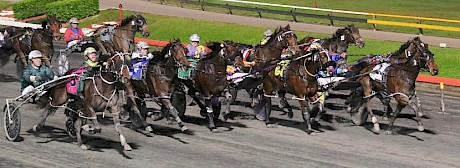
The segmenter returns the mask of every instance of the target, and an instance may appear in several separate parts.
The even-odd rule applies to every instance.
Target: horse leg
[[[372,88],[370,79],[371,78],[366,76],[365,78],[364,76],[360,82],[363,87],[364,95],[365,102],[364,103],[366,109],[369,113],[371,115],[372,121],[374,125],[372,129],[373,132],[375,133],[379,133],[380,129],[380,127],[377,119],[371,109],[370,104],[371,98],[373,97],[372,92]]]
[[[209,127],[211,131],[215,133],[218,132],[218,131],[215,125],[214,120],[214,115],[212,107],[211,99],[209,98],[205,98],[205,102],[207,111],[207,115],[209,122]]]
[[[421,106],[421,101],[419,97],[418,96],[417,92],[415,90],[414,92],[414,97],[416,98],[417,112],[419,117],[423,117],[424,114],[423,113]]]
[[[228,121],[226,120],[230,117],[228,116],[230,113],[230,108],[232,96],[228,91],[226,92],[225,93],[225,99],[226,109],[224,113],[223,111],[223,115],[224,121]]]
[[[92,134],[99,133],[101,132],[101,128],[97,120],[97,117],[94,109],[89,105],[85,105],[84,109],[87,115],[87,116],[92,123],[92,126],[91,124],[87,124],[81,127],[84,129],[84,130],[90,132]]]
[[[272,104],[271,99],[270,97],[265,96],[263,97],[265,104],[265,116],[266,114],[265,123],[267,128],[273,128],[277,127],[270,121],[271,108]]]
[[[310,115],[308,104],[309,103],[305,100],[299,100],[299,103],[301,107],[302,116],[304,121],[307,125],[306,133],[307,132],[309,134],[313,133],[312,127],[311,126]]]
[[[410,101],[408,97],[403,96],[399,95],[396,95],[395,98],[398,104],[397,105],[396,111],[394,113],[389,123],[389,126],[386,132],[388,136],[389,135],[394,135],[395,133],[393,129],[393,126],[396,119],[399,114],[404,107],[408,105]]]
[[[292,108],[288,102],[287,101],[285,96],[285,92],[280,91],[278,92],[279,94],[280,102],[279,107],[282,108],[287,108],[288,110],[288,116],[289,118],[293,118],[293,113]]]
[[[184,132],[188,130],[188,129],[180,118],[179,116],[179,112],[177,110],[172,104],[170,100],[171,99],[161,99],[162,106],[165,108],[167,108],[167,110],[175,119],[181,129],[182,132]]]
[[[74,127],[76,130],[77,144],[82,150],[88,150],[90,147],[82,143],[81,131],[82,127],[82,123],[83,119],[81,117],[77,117],[75,123],[74,122]]]
[[[383,117],[382,119],[386,121],[388,120],[390,116],[393,111],[390,105],[390,103],[391,99],[384,99],[383,97],[379,96],[378,98],[380,99],[384,106],[383,111],[384,112]]]
[[[131,108],[139,118],[141,120],[142,124],[146,131],[150,132],[153,131],[153,128],[147,124],[147,123],[143,116],[142,116],[137,104],[135,100],[134,93],[132,89],[132,85],[128,84],[125,84],[125,92],[127,96],[131,102],[132,105]]]
[[[422,113],[418,112],[419,109],[417,103],[413,102],[410,102],[409,104],[410,106],[413,110],[416,115],[416,119],[418,127],[418,129],[421,133],[422,132],[424,131],[424,127],[422,122],[421,120],[421,116],[420,114]]]
[[[321,100],[320,100],[316,103],[318,104],[319,102],[318,108],[318,112],[314,119],[315,122],[319,122],[319,121],[321,118],[322,114],[324,111],[324,102],[323,104]],[[310,97],[310,101],[316,101],[316,100],[321,98],[316,94],[312,97]]]
[[[61,88],[57,88],[57,89],[52,91],[52,95],[50,95],[51,100],[52,99],[49,103],[41,112],[39,116],[40,120],[38,124],[34,126],[33,127],[33,131],[36,132],[40,131],[40,130],[44,125],[48,116],[53,113],[56,112],[57,108],[52,106],[59,106],[63,104],[67,101],[68,97],[67,93],[66,92],[65,87]]]
[[[117,108],[110,107],[110,113],[112,114],[114,123],[115,125],[116,130],[120,137],[120,142],[123,147],[125,151],[129,151],[133,149],[131,147],[126,141],[126,139],[124,135],[123,136],[122,127],[120,123],[119,116],[119,115],[116,109]]]

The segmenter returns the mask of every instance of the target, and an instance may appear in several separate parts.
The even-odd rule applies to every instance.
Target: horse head
[[[174,60],[179,66],[180,67],[184,67],[182,66],[188,67],[189,65],[189,63],[186,57],[187,50],[182,44],[180,40],[181,39],[175,39],[168,44],[168,46],[164,47],[169,51],[167,51],[168,53],[164,56],[167,58],[172,57]]]
[[[409,40],[413,45],[409,46],[416,49],[415,53],[414,58],[415,59],[414,64],[417,64],[418,68],[423,69],[430,72],[430,74],[434,76],[438,74],[439,70],[437,64],[435,63],[434,54],[428,49],[428,45],[421,41],[419,37],[416,37]]]
[[[124,84],[129,82],[130,79],[129,68],[126,61],[125,60],[124,53],[118,52],[114,55],[115,56],[110,57],[107,61],[108,70],[116,75],[116,77],[120,82]]]
[[[52,16],[48,16],[48,18],[44,21],[42,23],[42,28],[45,29],[49,30],[52,33],[53,37],[54,40],[58,41],[60,40],[62,36],[61,35],[60,30],[62,27],[62,21],[59,21],[56,17]]]
[[[364,41],[359,32],[359,29],[353,25],[347,25],[346,27],[342,29],[338,29],[334,35],[335,36],[340,37],[341,41],[345,41],[347,44],[354,44],[358,46],[360,48],[364,47],[365,44]]]
[[[133,20],[134,24],[132,25],[135,25],[137,30],[135,31],[140,32],[141,32],[144,37],[148,37],[150,33],[148,27],[146,19],[142,16],[140,15],[136,15],[135,20]]]

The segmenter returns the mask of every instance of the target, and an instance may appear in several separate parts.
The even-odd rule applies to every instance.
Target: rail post
[[[330,26],[334,26],[334,23],[332,17],[332,13],[330,13],[326,16],[328,16],[330,21]]]
[[[120,25],[123,19],[122,13],[123,13],[122,9],[122,5],[120,2],[119,7],[119,21]]]
[[[419,31],[420,35],[423,35],[423,29],[421,28],[419,28]],[[417,23],[420,24],[422,23],[420,19]]]
[[[443,114],[445,110],[444,97],[444,90],[443,92],[444,88],[444,83],[442,82],[440,82],[441,97],[441,111]]]
[[[229,11],[229,14],[232,15],[233,15],[232,10],[228,3],[226,5]]]
[[[372,24],[373,26],[373,30],[377,30],[377,27],[376,29],[377,25],[376,24]],[[376,15],[373,15],[373,19],[375,20],[376,19]]]
[[[296,9],[295,7],[292,11],[291,9],[291,14],[293,18],[294,23],[295,22],[298,22],[296,18],[296,11],[295,13]]]
[[[262,18],[261,12],[260,12],[258,7],[255,7],[255,9],[259,16],[259,18]]]

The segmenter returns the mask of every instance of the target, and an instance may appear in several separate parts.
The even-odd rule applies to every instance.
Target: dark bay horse
[[[327,50],[327,51],[339,54],[346,53],[349,45],[352,44],[356,45],[360,48],[364,47],[365,44],[363,39],[359,33],[359,29],[353,25],[348,25],[343,28],[338,30],[333,34],[331,38],[326,38],[319,41],[323,49]],[[306,45],[311,43],[316,38],[310,37],[305,37],[298,42],[299,45]]]
[[[146,19],[140,15],[132,15],[122,20],[121,24],[117,26],[113,29],[112,37],[112,41],[107,41],[105,42],[101,40],[101,35],[102,31],[109,27],[105,26],[96,30],[93,36],[95,42],[101,51],[103,55],[114,55],[116,51],[125,53],[126,60],[130,60],[129,53],[132,53],[135,49],[134,42],[135,32],[142,32],[143,37],[148,37],[150,33],[148,27]]]
[[[148,62],[148,65],[145,74],[145,80],[131,80],[132,85],[134,90],[137,94],[141,101],[137,101],[136,105],[145,106],[145,102],[142,102],[146,93],[150,95],[153,98],[158,98],[161,105],[162,109],[166,109],[175,119],[182,131],[189,130],[183,123],[179,116],[176,108],[172,104],[170,98],[175,89],[176,84],[178,81],[177,72],[178,74],[178,67],[189,66],[189,64],[186,58],[187,49],[181,43],[180,38],[170,42],[161,52]],[[161,114],[160,117],[153,119],[158,120],[163,118],[166,114]]]
[[[213,51],[207,54],[204,58],[197,62],[196,69],[196,73],[193,78],[194,84],[193,89],[197,90],[201,93],[205,100],[206,111],[206,115],[209,122],[209,127],[212,132],[218,132],[217,128],[214,122],[218,117],[220,113],[221,107],[220,97],[225,96],[226,100],[226,109],[223,115],[225,121],[227,119],[227,115],[230,111],[230,97],[231,97],[227,91],[228,84],[226,79],[227,75],[226,69],[228,64],[227,59],[222,56],[222,48],[221,43],[213,42],[207,44],[207,47]]]
[[[119,120],[119,99],[121,98],[117,92],[117,85],[129,79],[129,71],[120,59],[121,58],[116,58],[113,60],[109,59],[107,69],[102,66],[92,68],[92,72],[86,80],[84,80],[85,84],[83,92],[83,99],[75,95],[69,94],[65,83],[52,87],[49,93],[50,99],[49,103],[40,114],[40,120],[38,124],[33,127],[33,131],[39,131],[44,125],[47,117],[68,102],[69,98],[74,99],[84,109],[70,109],[75,115],[74,130],[76,134],[78,146],[85,150],[90,148],[82,143],[81,136],[81,130],[84,129],[88,131],[99,132],[101,129],[97,120],[96,111],[104,112],[106,110],[110,111],[117,131],[119,133],[121,145],[124,147],[124,150],[133,150],[126,141],[126,139],[122,132],[122,127]],[[83,118],[89,121],[85,121],[86,125],[83,125]],[[71,70],[64,75],[68,75],[73,71]]]
[[[437,75],[438,71],[438,68],[434,60],[434,56],[432,52],[428,50],[428,45],[422,42],[419,37],[416,37],[411,39],[400,47],[400,48],[395,54],[394,61],[398,60],[398,64],[392,64],[387,68],[389,68],[385,84],[375,80],[368,75],[364,75],[357,79],[363,88],[364,104],[365,109],[370,113],[374,124],[372,131],[378,133],[380,129],[377,119],[374,115],[370,107],[370,99],[377,93],[383,93],[387,97],[396,99],[397,106],[396,110],[392,116],[387,130],[387,134],[394,134],[393,125],[395,120],[403,108],[408,105],[412,108],[416,116],[419,131],[423,131],[424,129],[416,103],[409,100],[415,93],[415,81],[421,69],[426,69],[430,71],[431,75]],[[361,69],[355,69],[354,71],[358,70],[362,75],[371,72],[376,65],[372,65],[372,64]],[[366,113],[361,115],[367,115]]]

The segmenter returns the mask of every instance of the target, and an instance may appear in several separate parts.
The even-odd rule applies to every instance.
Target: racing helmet
[[[192,34],[189,39],[191,40],[189,41],[194,41],[199,42],[200,41],[200,37],[196,34]]]
[[[38,58],[42,58],[43,57],[41,52],[37,50],[34,50],[30,52],[28,56],[29,59]]]

